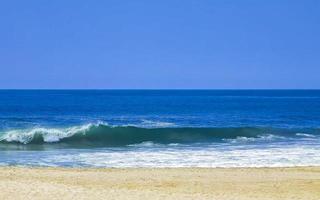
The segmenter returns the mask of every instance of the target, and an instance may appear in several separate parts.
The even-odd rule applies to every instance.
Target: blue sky
[[[62,0],[41,0],[17,1],[13,0],[0,2],[0,88],[54,88],[58,89],[71,88],[121,89],[125,88],[168,89],[187,88],[198,89],[241,89],[254,88],[258,89],[309,88],[320,88],[320,1],[313,0],[240,0],[179,0],[145,1],[119,0],[100,1]]]

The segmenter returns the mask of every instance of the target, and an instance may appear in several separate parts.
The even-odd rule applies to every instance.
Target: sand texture
[[[215,169],[184,168],[162,169],[93,169],[39,168],[9,167],[0,167],[0,199],[5,200],[9,199],[20,200],[30,199],[35,200],[39,199],[48,200],[55,199],[59,200],[68,199],[77,200],[88,199],[105,199],[110,200],[115,199],[119,200],[128,199],[146,199],[150,200],[157,199],[171,199],[175,200],[184,199],[194,199],[199,200],[203,199],[232,200],[256,199],[267,200],[271,200],[275,199],[284,200],[288,199],[292,200],[296,199],[303,200],[320,200],[320,167],[292,168],[259,168]]]

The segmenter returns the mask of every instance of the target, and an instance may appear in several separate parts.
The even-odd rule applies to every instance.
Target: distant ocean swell
[[[177,127],[155,128],[149,128],[129,126],[112,126],[102,123],[98,123],[96,124],[88,124],[80,126],[76,126],[67,128],[35,128],[29,129],[11,130],[0,133],[0,143],[5,144],[22,144],[26,145],[31,144],[35,145],[48,144],[60,144],[83,147],[98,146],[98,147],[119,146],[123,146],[148,142],[162,144],[181,143],[179,144],[198,143],[223,142],[229,142],[233,143],[238,142],[242,142],[268,140],[276,140],[293,137],[296,138],[315,138],[320,135],[320,131],[316,129],[305,131],[307,132],[299,132],[295,130],[287,129],[258,128],[250,127],[233,127],[221,128]]]

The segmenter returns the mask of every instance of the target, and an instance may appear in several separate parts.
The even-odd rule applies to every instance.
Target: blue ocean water
[[[79,167],[184,167],[190,166],[203,167],[243,167],[301,166],[320,165],[320,90],[0,90],[0,165],[62,166]]]

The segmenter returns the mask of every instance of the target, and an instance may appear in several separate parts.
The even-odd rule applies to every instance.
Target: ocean
[[[303,166],[320,166],[320,90],[0,90],[0,166],[36,166],[89,167],[244,167],[280,167]]]

